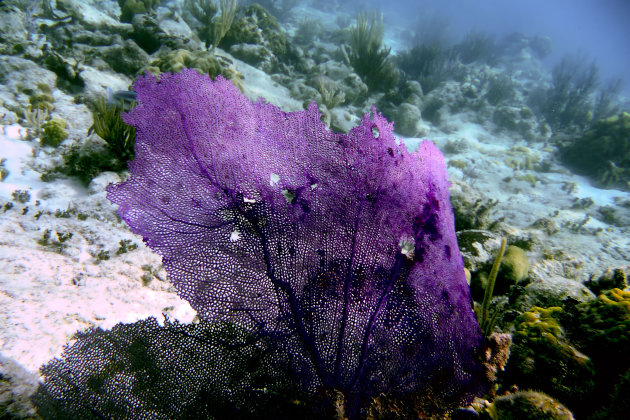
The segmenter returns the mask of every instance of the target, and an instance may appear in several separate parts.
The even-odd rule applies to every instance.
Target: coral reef
[[[287,53],[287,41],[286,36],[276,19],[268,11],[258,4],[253,4],[249,7],[239,9],[230,28],[225,34],[218,46],[230,51],[235,57],[262,68],[269,72],[280,58]],[[256,54],[251,54],[252,47],[256,49]]]
[[[534,307],[517,318],[513,344],[510,357],[505,372],[504,384],[515,384],[523,388],[533,388],[541,390],[553,396],[570,407],[581,406],[585,397],[589,396],[593,392],[595,373],[593,363],[590,358],[578,350],[569,341],[558,319],[563,316],[563,309],[559,307],[542,308]]]
[[[630,291],[613,288],[600,294],[596,300],[584,304],[580,307],[581,311],[577,328],[574,332],[574,338],[590,356],[602,363],[608,364],[614,360],[615,369],[622,369],[626,367],[630,367],[630,363],[625,355],[630,354]]]
[[[451,200],[455,215],[455,220],[457,231],[461,231],[475,229],[492,230],[501,220],[501,218],[493,218],[493,214],[496,210],[498,204],[498,200],[482,197],[477,194],[474,194],[472,189],[463,183],[458,183],[452,194]]]
[[[30,399],[32,395],[36,392],[38,384],[38,379],[37,375],[27,370],[17,362],[0,354],[0,418],[5,419],[19,419],[36,420],[40,419],[37,412]]]
[[[207,51],[196,51],[192,52],[184,49],[175,49],[159,55],[158,58],[151,62],[151,65],[145,69],[156,76],[163,72],[179,72],[185,69],[194,69],[201,74],[207,74],[211,77],[214,78],[220,75],[232,81],[242,92],[243,86],[242,74],[233,68],[232,61],[225,57],[214,54]]]
[[[161,0],[118,0],[118,3],[121,9],[121,14],[120,18],[121,22],[130,23],[135,14],[144,14],[151,11],[158,6],[161,2]]]
[[[616,268],[614,269],[607,269],[602,275],[597,278],[592,278],[583,284],[588,287],[591,291],[597,295],[606,290],[613,289],[626,289],[628,286],[626,271],[622,268]]]
[[[491,76],[488,81],[488,85],[485,97],[488,102],[489,103],[494,106],[513,100],[516,94],[514,83],[512,77],[504,73]]]
[[[179,72],[187,68],[192,68],[203,74],[207,74],[213,78],[220,74],[224,73],[224,66],[218,57],[206,51],[197,51],[193,52],[183,49],[169,51],[164,54],[160,54],[157,59],[151,62],[151,66],[146,69],[156,76],[160,72]],[[229,74],[223,74],[225,78],[229,78]]]
[[[559,402],[553,398],[541,392],[533,391],[519,391],[498,397],[487,407],[482,412],[479,419],[486,420],[573,420],[574,418],[571,412]]]
[[[42,124],[42,127],[41,143],[46,146],[56,147],[69,136],[66,130],[67,124],[65,120],[57,118],[54,118]]]
[[[214,50],[232,26],[237,8],[237,0],[219,0],[221,14],[217,18],[212,21],[212,50]]]
[[[29,96],[29,102],[31,111],[37,109],[39,110],[46,111],[50,113],[54,110],[54,104],[53,106],[54,99],[48,86],[44,84],[37,86],[41,93],[35,93]]]
[[[7,160],[6,158],[2,158],[1,160],[0,158],[0,182],[3,182],[9,176],[10,172],[6,167],[5,165]]]
[[[237,9],[237,0],[221,0],[217,1],[213,0],[186,0],[184,3],[184,18],[191,27],[195,29],[200,39],[209,47],[211,52],[216,48],[230,28],[234,20]],[[221,13],[217,15],[219,9]]]
[[[63,156],[63,164],[55,167],[41,176],[42,180],[50,181],[60,174],[76,177],[86,185],[96,176],[103,171],[121,171],[127,168],[127,162],[133,159],[135,144],[135,129],[124,122],[121,115],[125,104],[111,103],[102,97],[91,103],[93,123],[88,131],[88,135],[95,133],[105,144],[98,144],[92,141],[86,141],[79,145],[74,145],[67,149]]]
[[[491,317],[489,311],[489,306],[494,293],[494,289],[497,276],[500,266],[506,250],[506,238],[501,238],[501,245],[498,253],[493,263],[490,274],[489,273],[487,283],[484,288],[484,296],[481,303],[475,310],[476,315],[483,333],[487,338],[492,332],[497,316],[498,311],[495,308],[495,312]]]
[[[529,269],[529,262],[525,251],[521,248],[514,245],[506,247],[505,254],[502,256],[500,270],[494,273],[494,279],[492,273],[493,269],[477,267],[472,276],[470,284],[472,296],[475,300],[479,300],[480,296],[487,291],[490,284],[494,288],[491,296],[508,295],[513,286],[522,287],[525,283]],[[476,231],[465,231],[458,233],[458,238],[467,239]]]
[[[497,59],[496,54],[497,49],[495,44],[495,40],[489,35],[473,30],[464,37],[461,42],[456,45],[454,49],[460,61],[465,64],[470,64],[474,62],[482,62],[489,63],[496,62]]]
[[[95,101],[93,105],[93,124],[90,128],[88,134],[95,133],[107,143],[107,147],[113,157],[124,163],[133,159],[135,142],[136,130],[124,122],[121,115],[122,109],[121,105],[108,103],[105,99]]]
[[[134,76],[140,72],[150,60],[149,56],[137,43],[132,40],[126,40],[120,44],[114,45],[108,48],[103,55],[103,59],[109,64],[114,71],[131,76]]]
[[[40,137],[42,133],[42,128],[45,123],[50,117],[48,111],[36,108],[34,109],[29,109],[24,112],[25,121],[25,125],[30,128],[29,132],[29,136],[34,137]]]
[[[323,76],[316,78],[316,83],[317,89],[320,94],[320,103],[328,108],[326,109],[331,109],[345,102],[345,94],[343,90],[333,81]]]
[[[565,144],[560,151],[560,157],[566,164],[579,173],[589,176],[602,186],[609,187],[619,187],[630,191],[630,114],[625,112],[599,121],[580,137]]]
[[[529,102],[534,110],[544,117],[547,122],[556,133],[578,134],[590,127],[592,123],[618,113],[620,109],[617,99],[622,87],[619,81],[613,80],[607,83],[604,87],[600,87],[599,68],[594,60],[588,65],[585,55],[567,55],[553,68],[551,84],[548,88],[539,88],[530,95]]]
[[[423,44],[415,45],[410,49],[401,53],[396,59],[397,64],[405,77],[418,81],[422,87],[422,93],[427,94],[439,86],[445,80],[451,76],[451,66],[453,66],[453,58],[449,56],[448,51],[441,45],[437,43],[431,44]]]
[[[364,81],[370,89],[378,91],[386,91],[393,88],[398,82],[399,75],[396,69],[388,58],[391,49],[384,47],[382,43],[384,26],[382,16],[382,14],[379,21],[374,12],[370,21],[367,14],[358,14],[356,25],[351,28],[351,41],[349,47],[349,51],[345,52],[348,62]]]

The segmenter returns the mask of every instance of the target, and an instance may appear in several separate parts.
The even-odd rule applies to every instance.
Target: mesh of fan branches
[[[221,76],[214,80],[189,68],[178,73],[139,77],[134,84],[138,103],[124,119],[138,130],[136,153],[127,182],[107,187],[109,200],[118,205],[119,216],[160,256],[176,290],[209,326],[159,329],[156,321],[79,338],[79,344],[45,370],[46,418],[54,418],[58,408],[73,418],[269,418],[306,418],[289,404],[280,416],[270,416],[268,396],[279,395],[282,402],[311,400],[307,411],[316,413],[318,389],[344,394],[345,417],[355,420],[370,406],[370,400],[384,394],[409,400],[415,411],[433,419],[487,392],[484,341],[471,302],[450,208],[446,165],[438,148],[427,140],[412,154],[393,137],[393,126],[375,109],[347,134],[327,131],[315,103],[306,110],[288,113],[262,101],[252,102]],[[210,330],[219,323],[227,325],[227,330]],[[221,408],[214,401],[230,403]]]

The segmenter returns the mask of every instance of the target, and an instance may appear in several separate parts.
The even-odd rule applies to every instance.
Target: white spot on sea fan
[[[402,238],[399,242],[399,246],[402,254],[406,256],[408,259],[413,260],[415,251],[415,242],[413,238]]]

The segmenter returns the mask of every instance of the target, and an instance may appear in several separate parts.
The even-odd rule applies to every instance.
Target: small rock
[[[493,261],[501,244],[501,240],[499,236],[491,232],[483,230],[472,230],[457,231],[457,238],[460,250],[465,262],[465,266],[473,273],[478,271],[485,266]]]
[[[124,43],[112,46],[107,48],[103,55],[103,59],[117,72],[132,76],[136,75],[142,68],[147,66],[150,60],[149,55],[132,40],[126,40]]]
[[[106,187],[111,183],[117,183],[121,182],[121,178],[117,173],[113,172],[104,172],[93,178],[89,184],[88,189],[88,194],[91,195],[102,193],[104,192]]]
[[[493,404],[497,418],[504,420],[573,420],[574,418],[571,412],[559,402],[552,398],[540,392],[530,391],[521,391],[498,397]]]
[[[240,44],[236,44],[231,46],[229,50],[230,54],[239,59],[249,64],[254,66],[258,66],[262,63],[266,62],[270,60],[272,56],[268,50],[264,46],[260,45],[252,44],[242,43]]]
[[[586,287],[577,281],[559,277],[549,277],[541,281],[535,281],[525,286],[523,295],[518,298],[517,306],[525,310],[534,306],[546,307],[557,306],[561,306],[564,301],[568,299],[573,299],[579,302],[586,302],[590,300],[595,299],[595,295]]]
[[[406,137],[416,137],[421,130],[420,125],[422,121],[420,110],[415,106],[409,103],[404,103],[396,108],[393,118],[396,132]]]

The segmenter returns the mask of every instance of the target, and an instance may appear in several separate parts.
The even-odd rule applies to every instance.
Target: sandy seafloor
[[[116,215],[115,208],[105,197],[106,184],[120,180],[120,174],[103,173],[86,188],[73,179],[61,179],[50,182],[40,182],[41,168],[60,158],[58,152],[39,146],[37,139],[27,140],[27,129],[15,124],[0,127],[0,158],[5,158],[9,176],[0,185],[0,206],[12,201],[15,205],[0,214],[0,352],[33,372],[52,357],[58,356],[76,331],[90,327],[110,328],[118,322],[130,322],[152,316],[162,319],[162,313],[187,323],[196,315],[190,306],[179,298],[168,282],[159,257],[147,248]],[[441,149],[452,150],[446,145],[458,143],[457,153],[445,153],[446,161],[457,160],[467,162],[466,168],[448,167],[454,193],[466,193],[469,186],[481,197],[499,201],[491,214],[494,219],[504,218],[503,229],[513,238],[528,237],[536,244],[529,252],[532,276],[541,281],[548,277],[566,277],[581,281],[601,275],[607,268],[629,268],[630,254],[629,224],[618,226],[606,224],[594,209],[603,206],[614,206],[622,220],[630,221],[630,209],[619,205],[621,201],[630,199],[628,192],[594,187],[588,179],[573,174],[553,157],[553,152],[542,143],[528,143],[496,130],[492,123],[478,124],[471,113],[448,115],[447,133],[429,124],[425,138],[434,141]],[[279,85],[263,72],[235,59],[235,66],[244,75],[246,94],[252,99],[261,96],[287,111],[302,110],[302,104],[291,98],[288,89]],[[542,161],[551,162],[546,172],[535,172],[536,184],[518,177],[534,171],[526,169],[516,171],[505,162],[518,146],[526,147]],[[61,246],[38,244],[47,229],[51,232],[53,241],[56,235],[70,232],[74,235]],[[559,231],[552,235],[531,225],[540,218],[552,219]],[[136,250],[116,255],[121,240],[128,240],[137,245]],[[16,203],[11,194],[17,190],[29,191],[30,199],[27,203]],[[590,198],[594,203],[590,209],[573,208],[576,200]],[[75,126],[84,128],[90,125],[84,112]],[[411,150],[421,139],[407,138],[405,142]],[[97,257],[104,250],[111,256],[107,261]],[[56,100],[63,102],[63,93],[55,91]],[[68,210],[71,217],[58,217]],[[113,85],[105,80],[100,88]],[[71,112],[73,106],[67,105],[66,112]]]

